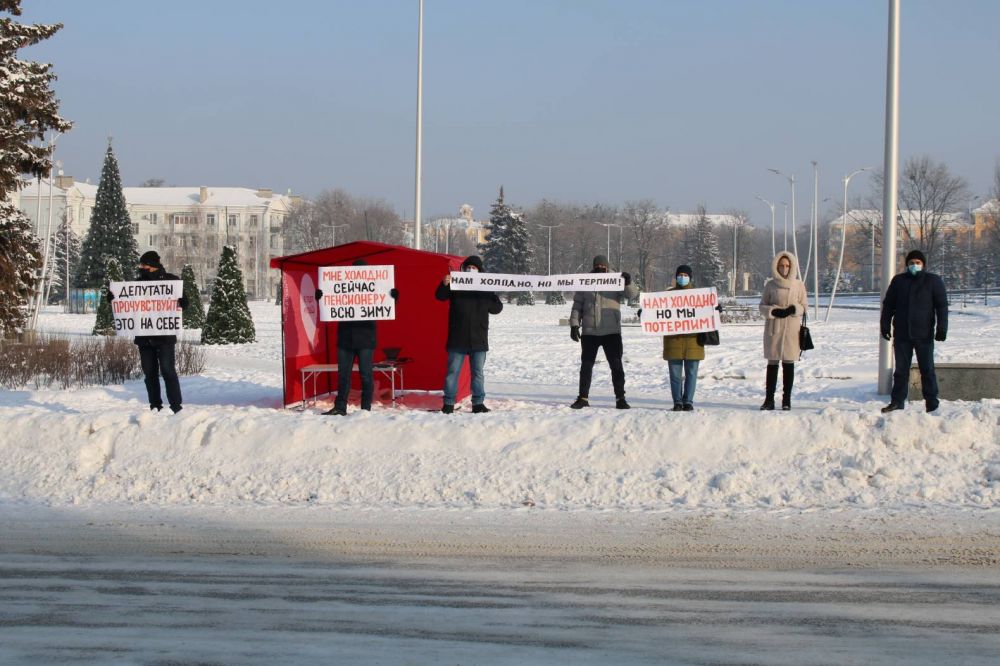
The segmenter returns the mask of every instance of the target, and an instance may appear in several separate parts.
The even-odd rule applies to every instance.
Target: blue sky
[[[765,170],[772,166],[799,177],[798,216],[807,217],[811,198],[811,159],[820,164],[821,196],[841,200],[841,176],[857,167],[882,164],[887,2],[875,0],[425,0],[424,145],[424,216],[454,213],[467,202],[483,217],[502,183],[509,202],[526,207],[540,200],[619,203],[644,197],[683,212],[704,201],[713,211],[740,206],[762,221],[767,211],[753,196],[787,201],[788,184]],[[63,113],[76,127],[60,140],[58,153],[67,174],[97,181],[107,135],[112,133],[126,185],[155,177],[177,185],[243,185],[311,195],[340,186],[357,195],[385,198],[402,213],[413,214],[417,0],[289,0],[279,3],[250,0],[174,0],[170,2],[29,0],[23,6],[26,21],[65,23],[63,31],[24,55],[54,63]],[[904,0],[902,17],[901,156],[928,154],[967,179],[975,193],[985,197],[1000,150],[1000,88],[995,81],[1000,55],[1000,3],[992,0]],[[868,181],[856,178],[851,193],[868,192]]]

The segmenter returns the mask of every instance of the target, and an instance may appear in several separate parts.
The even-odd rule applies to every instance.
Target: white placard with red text
[[[324,293],[318,304],[320,319],[323,322],[381,320],[395,320],[395,301],[389,293],[394,287],[394,265],[363,265],[361,266],[338,266],[320,267],[318,275],[318,288]]]
[[[125,337],[177,335],[182,330],[182,311],[177,301],[183,296],[183,280],[151,280],[145,281],[111,282],[109,288],[113,296],[111,303],[116,335]]]
[[[706,288],[678,289],[674,290],[641,294],[639,301],[641,310],[640,325],[642,332],[650,335],[667,336],[707,332],[717,330],[720,324],[717,311],[718,297],[716,287]]]

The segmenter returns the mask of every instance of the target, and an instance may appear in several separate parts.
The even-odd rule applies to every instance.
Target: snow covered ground
[[[558,322],[569,306],[508,307],[493,320],[487,369],[487,402],[495,411],[481,416],[462,411],[450,418],[437,413],[377,406],[371,414],[353,410],[346,419],[322,416],[323,404],[304,413],[281,409],[279,309],[271,304],[253,303],[258,343],[208,348],[207,368],[202,376],[181,378],[186,408],[178,415],[148,412],[143,383],[69,390],[23,390],[0,393],[0,505],[314,506],[335,507],[502,509],[532,506],[537,510],[731,511],[843,509],[996,511],[1000,506],[1000,401],[969,403],[943,401],[939,414],[925,414],[920,403],[886,417],[877,410],[886,400],[876,395],[877,311],[839,308],[829,324],[812,324],[818,348],[799,363],[791,413],[757,411],[762,396],[761,324],[723,327],[721,347],[711,349],[702,366],[694,413],[670,413],[669,387],[659,339],[625,328],[625,363],[630,411],[614,410],[606,364],[599,358],[591,394],[594,408],[578,411],[567,408],[576,393],[579,350]],[[1000,307],[955,307],[948,341],[938,345],[938,361],[1000,361]],[[49,312],[40,317],[43,330],[78,335],[89,331],[92,317]]]

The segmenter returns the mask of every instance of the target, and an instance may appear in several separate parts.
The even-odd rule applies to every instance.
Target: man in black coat
[[[895,364],[890,404],[881,409],[883,413],[903,409],[908,391],[910,367],[914,352],[916,353],[921,379],[922,392],[927,412],[932,412],[939,407],[938,390],[933,357],[934,341],[946,341],[948,322],[948,305],[946,289],[942,280],[938,275],[924,271],[926,261],[922,252],[914,250],[906,254],[906,271],[894,277],[886,291],[882,309],[880,326],[882,338],[893,341]]]
[[[437,288],[435,296],[440,301],[450,301],[447,344],[448,362],[444,389],[443,414],[453,414],[459,374],[464,360],[468,355],[470,364],[473,413],[485,413],[492,411],[484,405],[485,393],[484,368],[488,344],[489,315],[501,313],[504,306],[496,293],[476,291],[452,291],[450,287],[450,274],[445,276]],[[473,255],[464,260],[461,268],[465,272],[483,272],[483,263],[480,257]]]
[[[338,390],[333,408],[323,414],[328,415],[346,415],[351,382],[351,368],[357,358],[361,387],[361,410],[371,411],[374,384],[373,373],[373,357],[376,346],[376,321],[372,320],[363,321],[339,321],[337,333],[337,356],[338,368],[348,370],[338,372]],[[317,289],[315,295],[317,303],[321,301],[323,294],[322,290]],[[353,261],[353,266],[364,266],[368,263],[360,259]],[[394,300],[398,297],[398,292],[394,287],[389,293]]]
[[[182,410],[182,396],[175,361],[176,335],[164,335],[162,336],[136,336],[133,341],[138,347],[149,403],[151,410],[160,411],[163,406],[159,380],[162,375],[170,408],[174,414]],[[157,252],[151,250],[140,256],[137,279],[141,281],[152,280],[182,280],[178,276],[166,272]],[[188,306],[187,299],[182,296],[177,301],[182,310]]]

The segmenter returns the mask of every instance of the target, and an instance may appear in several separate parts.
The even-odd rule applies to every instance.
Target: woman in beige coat
[[[766,318],[763,339],[764,355],[768,362],[766,376],[766,398],[760,410],[775,410],[774,396],[776,388],[779,361],[782,367],[783,387],[782,410],[791,410],[790,397],[794,379],[794,363],[800,357],[799,330],[808,307],[806,290],[803,282],[795,277],[797,273],[797,260],[793,254],[783,250],[773,259],[771,268],[772,278],[765,285],[759,305],[760,312]]]

